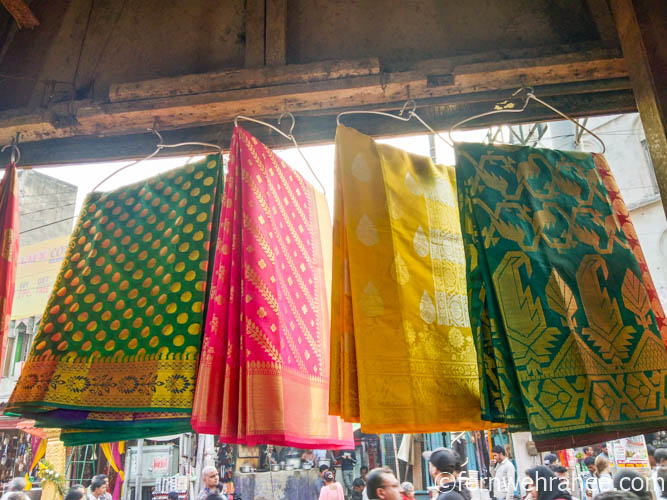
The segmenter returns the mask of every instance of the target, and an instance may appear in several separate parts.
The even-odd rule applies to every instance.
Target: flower
[[[167,378],[165,383],[166,387],[170,392],[179,394],[185,392],[189,388],[191,384],[189,380],[185,376],[178,374],[174,374]]]

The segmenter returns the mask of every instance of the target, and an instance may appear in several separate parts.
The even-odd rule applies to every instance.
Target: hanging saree
[[[647,263],[640,245],[639,239],[632,223],[627,209],[618,187],[604,156],[599,154],[593,154],[595,164],[609,194],[613,209],[639,264],[641,272],[641,281],[643,282],[656,318],[657,325],[662,337],[664,343],[667,349],[667,321],[662,304],[650,274]]]
[[[456,144],[458,198],[466,253],[471,324],[477,348],[484,419],[508,423],[512,430],[530,430],[539,449],[576,446],[614,437],[637,434],[667,425],[667,414],[664,396],[667,357],[639,265],[613,207],[609,193],[597,169],[594,155],[524,147]]]
[[[6,167],[3,178],[0,182],[0,367],[4,361],[14,295],[16,271],[18,263],[19,237],[19,212],[18,183],[16,165],[10,162]]]
[[[64,428],[63,439],[67,442],[69,432],[97,431],[101,440],[108,441],[108,429],[114,429],[114,439],[125,439],[128,432],[135,438],[138,430],[145,430],[145,436],[175,433],[189,429],[203,319],[204,298],[208,276],[210,239],[220,193],[221,164],[219,155],[113,191],[91,193],[85,202],[30,353],[7,407],[7,413],[29,416],[43,425]]]
[[[218,237],[192,421],[193,428],[200,433],[218,434],[223,442],[251,445],[267,443],[305,448],[317,447],[331,449],[353,447],[352,427],[327,413],[329,323],[328,300],[331,280],[328,251],[330,247],[330,221],[325,198],[265,146],[238,126],[233,133],[228,175],[223,201],[223,214]]]
[[[362,431],[368,433],[422,433],[490,428],[493,424],[481,420],[476,354],[468,319],[464,257],[455,194],[456,188],[454,168],[434,164],[428,159],[379,143],[352,129],[338,126],[336,137],[334,240],[331,353],[332,379],[329,411],[347,420],[360,422]]]

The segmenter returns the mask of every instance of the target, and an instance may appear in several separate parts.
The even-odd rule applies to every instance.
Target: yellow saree
[[[457,207],[454,168],[434,164],[427,158],[410,154],[393,147],[375,143],[371,138],[341,125],[336,133],[336,146],[331,357],[330,413],[361,424],[363,431],[371,433],[456,431],[488,428],[495,425],[481,420],[476,354],[468,318],[465,261]]]

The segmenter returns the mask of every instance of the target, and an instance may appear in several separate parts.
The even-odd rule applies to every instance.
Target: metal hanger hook
[[[417,108],[416,102],[413,100],[415,99],[409,98],[404,104],[399,112],[399,116],[402,116],[408,106],[408,105],[412,105],[412,107],[408,112],[409,115],[413,115]]]
[[[295,119],[294,115],[290,112],[289,111],[285,111],[278,117],[277,122],[277,123],[280,127],[282,118],[286,116],[290,118],[291,118],[292,122],[288,133],[291,137],[293,135],[293,131],[295,127]]]
[[[0,151],[3,152],[9,148],[13,149],[10,154],[10,163],[15,164],[19,164],[21,157],[21,152],[18,146],[19,133],[17,133],[15,137],[12,137],[10,144],[5,145]]]

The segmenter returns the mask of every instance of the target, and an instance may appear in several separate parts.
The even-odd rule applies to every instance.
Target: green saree
[[[159,434],[168,434],[189,427],[203,320],[203,309],[214,215],[218,213],[222,176],[219,156],[209,156],[204,160],[111,192],[90,194],[84,205],[30,354],[5,412],[33,418],[42,425],[63,428],[65,440],[69,432],[114,429],[114,440],[124,439],[123,430],[146,428]]]
[[[666,354],[636,259],[618,221],[592,155],[523,147],[459,143],[456,147],[456,168],[460,216],[466,253],[469,310],[478,356],[483,419],[493,422],[506,422],[512,430],[530,430],[539,446],[596,442],[593,436],[632,435],[667,424],[665,398]]]

